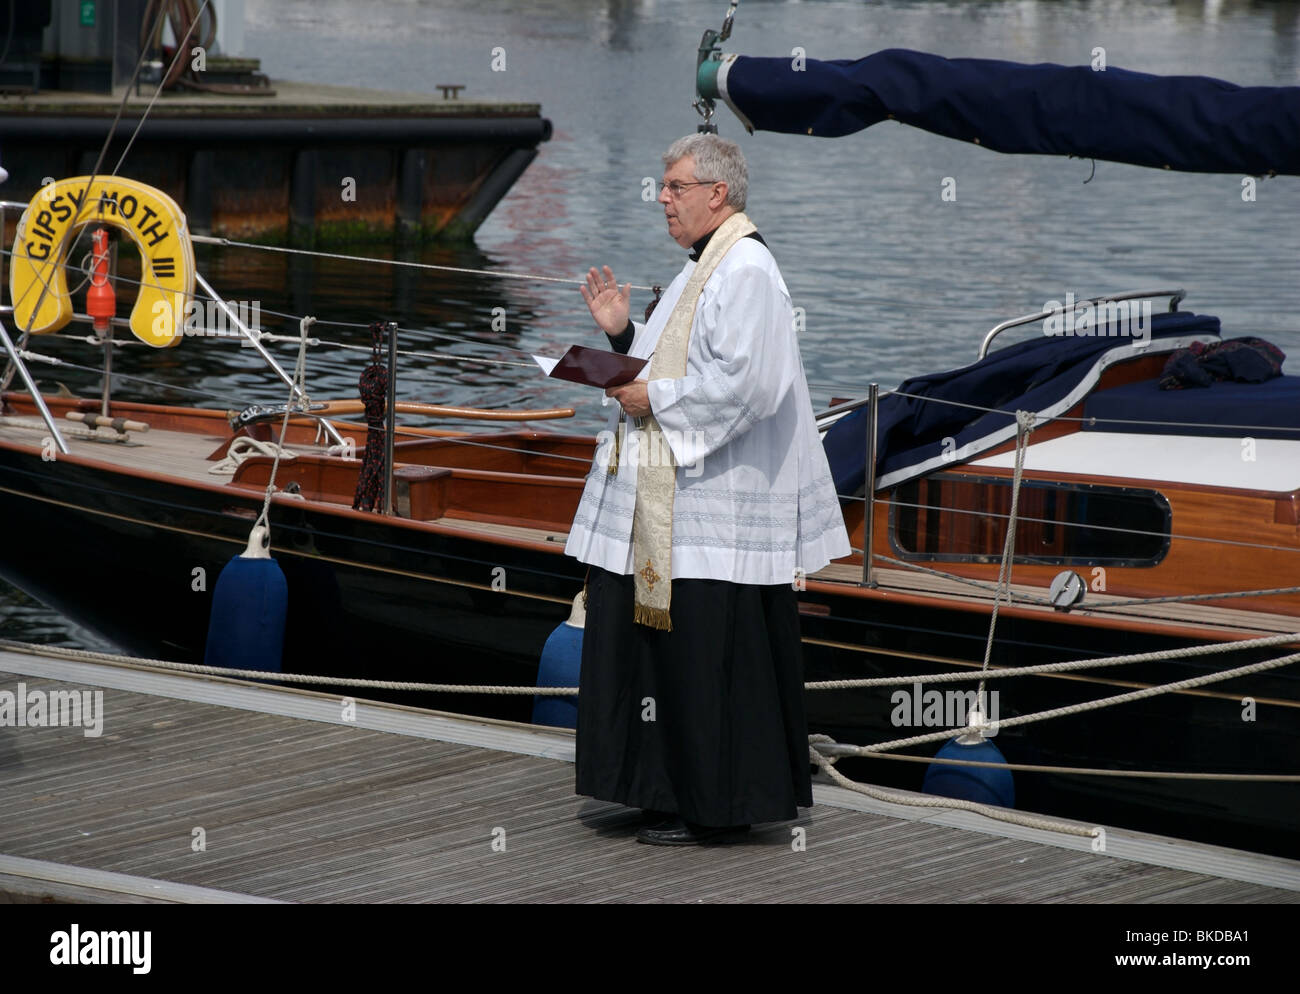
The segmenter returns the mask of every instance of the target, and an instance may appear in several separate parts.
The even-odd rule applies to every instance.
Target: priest
[[[747,169],[739,146],[714,134],[693,134],[676,141],[665,154],[660,196],[670,236],[691,255],[644,324],[629,321],[630,286],[619,287],[609,267],[590,271],[582,293],[593,317],[618,351],[651,360],[637,380],[606,390],[611,410],[570,531],[566,552],[589,564],[577,731],[576,792],[641,808],[647,817],[637,841],[662,845],[695,845],[727,838],[755,823],[791,820],[812,804],[797,597],[802,577],[851,552],[838,501],[818,435],[795,334],[791,298],[772,254],[746,214]]]

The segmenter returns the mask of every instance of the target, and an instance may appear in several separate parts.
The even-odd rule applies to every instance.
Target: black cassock
[[[687,821],[706,826],[726,826],[796,819],[796,806],[812,806],[797,598],[791,585],[751,585],[704,579],[672,580],[670,633],[633,623],[634,579],[592,567],[588,581],[577,728],[576,793],[637,807],[677,813]]]

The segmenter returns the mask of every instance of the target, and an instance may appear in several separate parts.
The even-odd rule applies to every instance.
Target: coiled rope
[[[366,442],[352,505],[353,510],[372,511],[383,493],[387,433],[385,419],[389,373],[381,354],[381,348],[386,327],[385,322],[375,322],[370,326],[371,348],[371,360],[361,373],[358,390],[363,403],[367,427]]]
[[[257,456],[277,459],[276,466],[280,459],[288,461],[296,459],[296,453],[274,442],[260,440],[250,437],[243,436],[233,439],[227,450],[227,456],[214,464],[208,469],[208,474],[221,475],[234,473],[243,462],[250,458]]]

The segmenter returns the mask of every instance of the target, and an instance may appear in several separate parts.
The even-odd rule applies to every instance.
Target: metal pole
[[[71,451],[63,438],[53,417],[45,403],[2,322],[0,322],[0,339],[14,366],[19,373],[52,436],[59,452],[66,455]]]
[[[290,386],[300,400],[306,401],[306,397],[290,375],[285,371],[251,331],[240,321],[235,311],[223,300],[200,274],[196,273],[196,282],[202,290],[215,300],[232,323],[271,367],[276,374],[285,384]],[[334,445],[345,445],[343,438],[328,421],[321,419],[320,423]]]
[[[384,488],[383,506],[385,515],[393,515],[393,482],[396,390],[397,370],[397,350],[396,337],[398,326],[396,322],[387,322],[386,327],[388,335],[388,370],[385,447],[383,484]]]
[[[862,585],[868,587],[878,586],[873,578],[872,549],[872,540],[874,532],[874,497],[876,485],[877,433],[879,392],[877,383],[870,383],[869,388],[866,421],[866,472],[864,488],[863,563]]]

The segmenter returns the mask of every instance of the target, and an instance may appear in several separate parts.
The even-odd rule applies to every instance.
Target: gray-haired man
[[[793,819],[811,800],[795,579],[851,552],[839,505],[818,436],[794,332],[791,299],[774,259],[746,215],[747,171],[739,146],[714,135],[690,135],[675,142],[665,155],[660,197],[670,236],[692,255],[644,326],[628,322],[630,287],[619,288],[610,269],[591,270],[582,295],[615,349],[653,360],[637,381],[606,391],[616,401],[575,516],[566,551],[590,565],[577,736],[576,792],[661,813],[662,821],[640,830],[638,841],[668,845],[700,844],[757,823]]]

